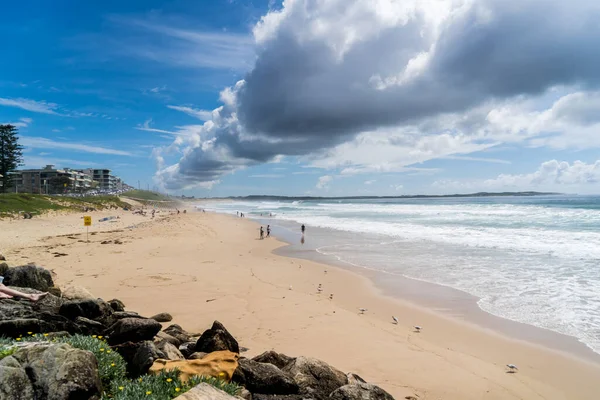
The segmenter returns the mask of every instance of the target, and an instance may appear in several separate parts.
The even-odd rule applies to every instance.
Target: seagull
[[[363,314],[367,311],[369,310],[365,308],[359,308],[360,314]]]
[[[392,323],[397,324],[399,323],[397,322],[399,322],[397,317],[393,316],[392,317],[392,318],[394,322]]]
[[[317,290],[319,294],[324,290],[320,287],[318,287]]]
[[[422,328],[419,326],[414,326],[415,332],[420,332]]]
[[[507,364],[506,367],[510,370],[507,372],[513,373],[517,371],[518,369],[516,365],[512,364]]]

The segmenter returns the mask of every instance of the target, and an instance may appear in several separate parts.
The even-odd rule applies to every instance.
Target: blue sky
[[[599,6],[578,0],[564,8],[559,1],[543,0],[524,5],[516,1],[437,2],[344,0],[230,1],[40,1],[4,5],[0,67],[0,122],[17,124],[25,149],[26,168],[54,164],[60,167],[108,167],[132,185],[201,196],[261,194],[298,195],[378,195],[519,190],[549,190],[576,193],[596,193],[600,175],[600,62],[597,56]]]

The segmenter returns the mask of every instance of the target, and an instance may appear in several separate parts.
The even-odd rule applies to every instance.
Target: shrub
[[[147,375],[134,380],[125,379],[113,381],[109,390],[110,394],[105,394],[103,400],[111,399],[116,400],[162,400],[175,398],[177,396],[188,391],[195,386],[204,382],[209,384],[233,396],[239,394],[241,387],[233,383],[229,383],[212,377],[194,376],[184,383],[179,378],[179,371],[175,370],[171,371],[163,371],[156,375]]]
[[[12,346],[13,347],[4,346],[0,346],[0,360],[4,358],[13,354],[17,349],[16,347]]]

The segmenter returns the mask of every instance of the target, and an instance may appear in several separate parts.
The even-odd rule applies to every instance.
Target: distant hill
[[[249,200],[286,200],[291,201],[304,200],[355,200],[378,199],[407,199],[430,198],[454,198],[477,197],[490,197],[513,196],[519,196],[523,197],[549,195],[560,195],[563,193],[526,191],[524,192],[481,192],[466,194],[434,195],[413,195],[391,196],[357,196],[327,197],[301,196],[298,197],[292,196],[253,195],[247,196],[227,197],[228,199]]]

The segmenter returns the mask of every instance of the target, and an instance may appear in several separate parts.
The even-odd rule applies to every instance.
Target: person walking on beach
[[[270,237],[270,231],[271,233],[270,225],[267,225],[267,230],[266,228],[267,234],[266,236],[267,238]]]
[[[302,224],[301,228],[301,232],[303,236],[305,232],[305,230],[306,228],[304,224]]]
[[[264,237],[264,231],[262,225],[260,228],[260,239],[263,239]]]

